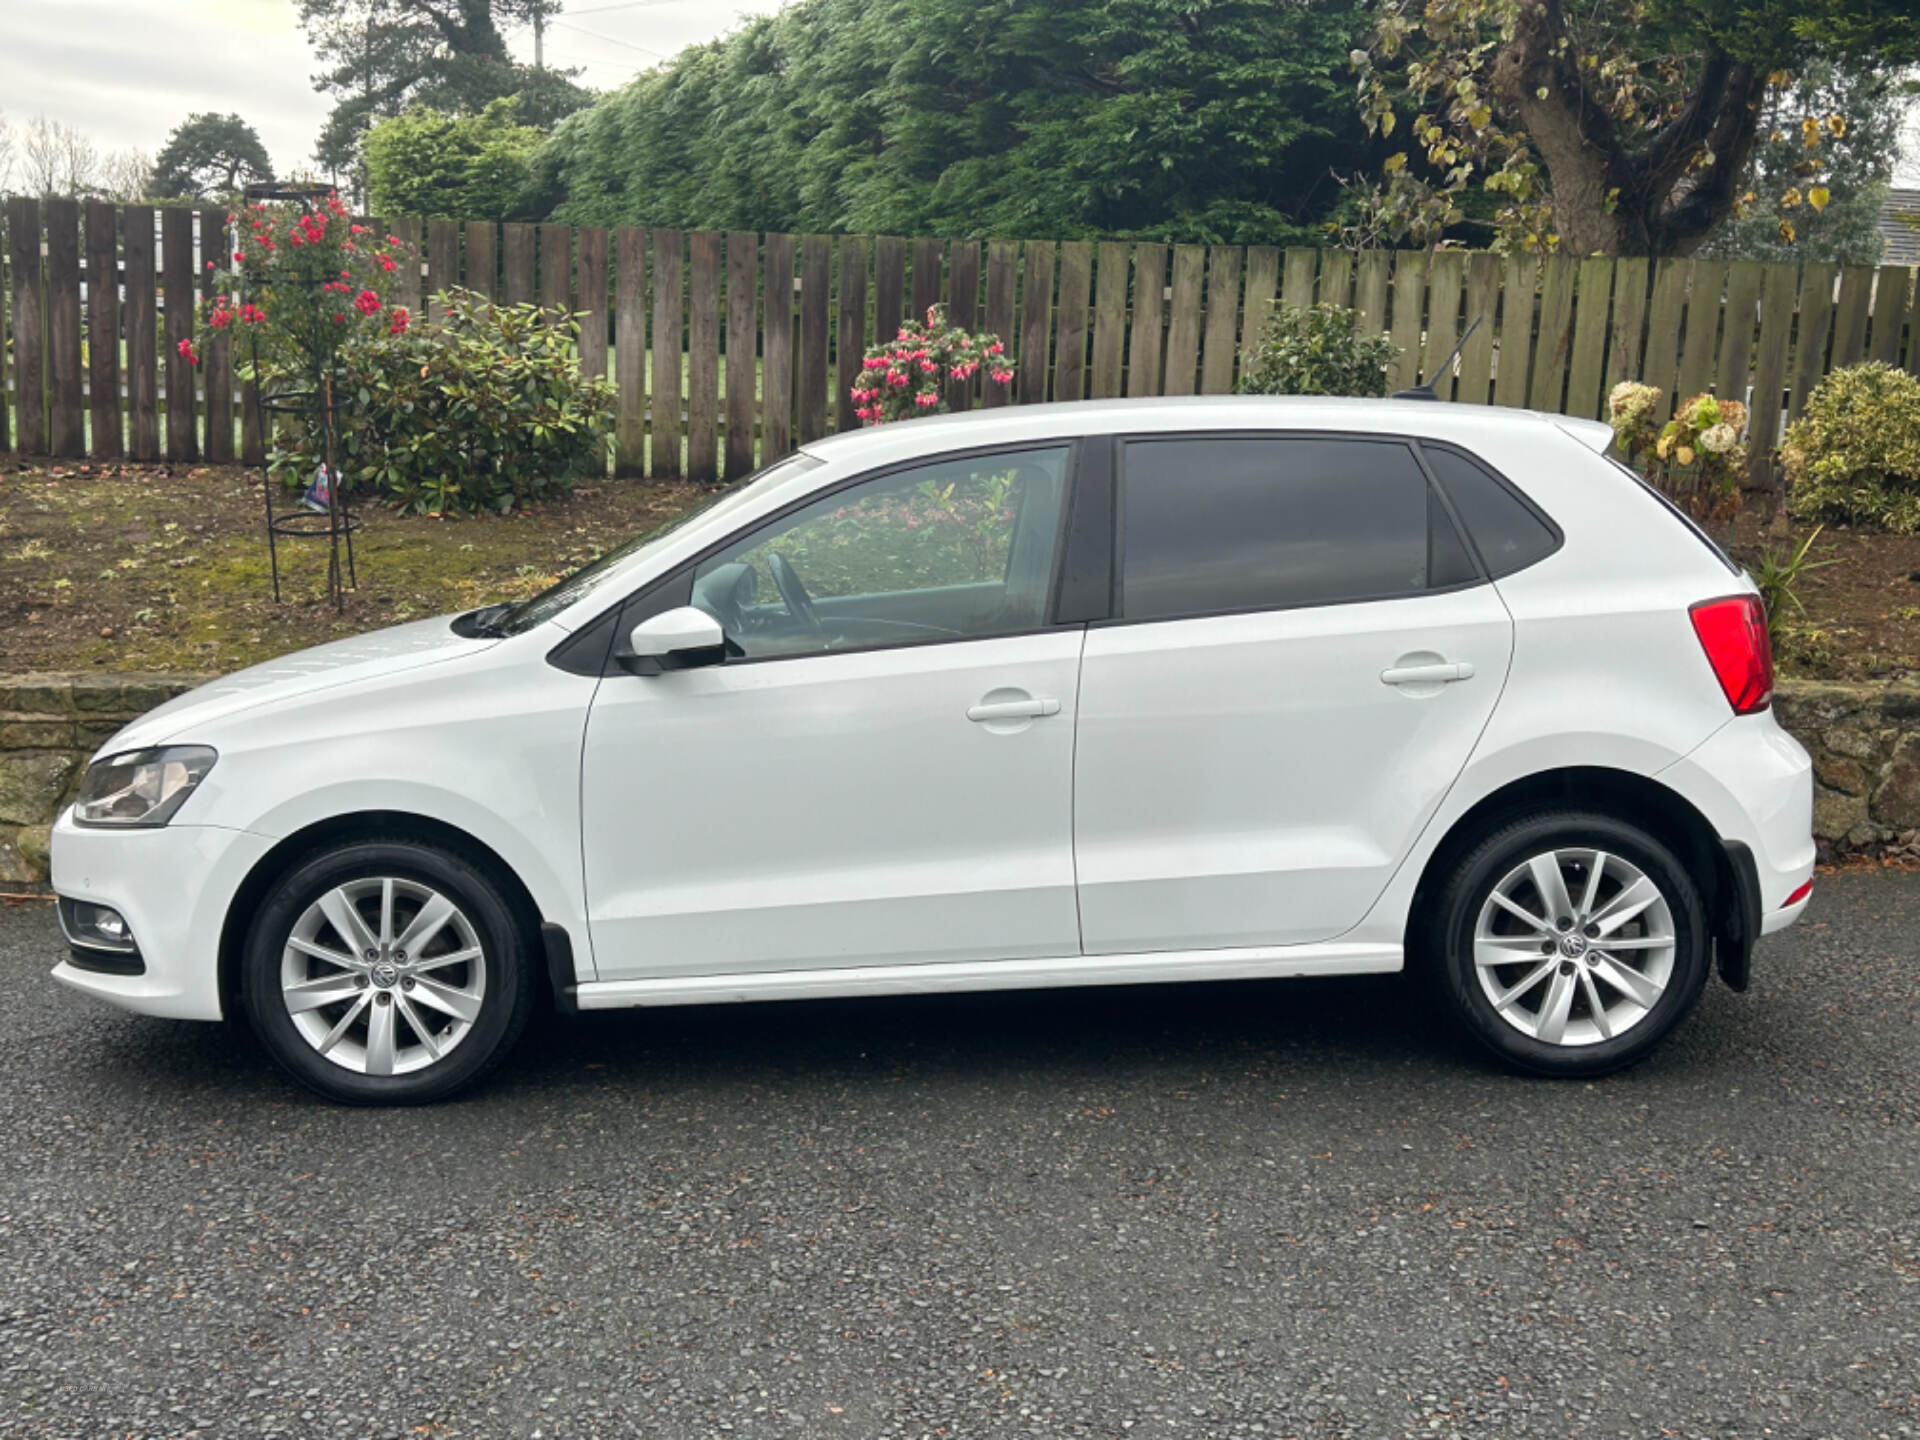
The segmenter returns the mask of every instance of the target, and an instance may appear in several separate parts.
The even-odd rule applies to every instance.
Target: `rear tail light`
[[[1775,676],[1765,610],[1758,596],[1750,594],[1702,602],[1691,607],[1690,615],[1695,632],[1728,702],[1736,715],[1753,714],[1769,706]]]
[[[1810,877],[1786,897],[1780,908],[1788,908],[1805,899],[1810,895],[1814,883],[1814,879]]]

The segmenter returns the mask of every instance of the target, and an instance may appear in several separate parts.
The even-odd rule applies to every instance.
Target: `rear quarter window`
[[[1488,574],[1496,580],[1539,562],[1559,548],[1562,537],[1534,507],[1503,480],[1464,452],[1429,443],[1422,444],[1423,456],[1463,522]]]

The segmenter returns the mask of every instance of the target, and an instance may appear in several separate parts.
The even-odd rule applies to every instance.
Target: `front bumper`
[[[245,877],[276,843],[271,837],[213,826],[173,825],[155,829],[110,830],[75,826],[68,811],[55,823],[50,849],[53,890],[64,899],[111,907],[126,920],[141,963],[138,973],[124,973],[62,961],[51,973],[61,984],[137,1013],[181,1019],[219,1020],[224,1015],[218,966],[221,936],[231,902]]]
[[[1656,777],[1690,801],[1715,828],[1724,842],[1735,842],[1751,853],[1758,890],[1760,934],[1772,934],[1792,924],[1804,912],[1808,897],[1792,898],[1812,876],[1817,852],[1812,832],[1813,778],[1811,759],[1800,743],[1779,726],[1771,711],[1733,719],[1688,755]]]

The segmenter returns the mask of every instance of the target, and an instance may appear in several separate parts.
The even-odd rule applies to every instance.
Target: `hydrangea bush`
[[[973,333],[949,324],[944,306],[929,308],[923,321],[910,321],[901,326],[895,338],[865,351],[861,376],[851,390],[856,416],[870,426],[946,411],[949,383],[965,383],[984,370],[990,383],[1005,386],[1015,377],[1014,365],[1006,358],[1004,341],[989,333]]]
[[[1920,379],[1877,361],[1833,371],[1815,388],[1800,419],[1788,429],[1782,450],[1791,513],[1803,518],[1876,527],[1899,534],[1920,534]]]
[[[1609,394],[1609,419],[1628,462],[1660,490],[1686,505],[1697,520],[1728,519],[1738,510],[1740,480],[1747,470],[1748,452],[1743,436],[1749,418],[1744,404],[1702,393],[1687,400],[1663,426],[1657,419],[1665,393],[1657,387],[1634,381],[1621,381]]]

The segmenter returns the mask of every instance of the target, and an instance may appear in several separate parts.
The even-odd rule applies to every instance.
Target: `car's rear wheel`
[[[384,839],[342,845],[301,861],[280,880],[255,917],[244,960],[243,990],[247,1012],[264,1045],[282,1067],[309,1088],[346,1104],[409,1104],[440,1100],[474,1083],[503,1058],[524,1027],[534,1003],[534,970],[512,909],[491,877],[458,855],[408,840]]]
[[[1477,1038],[1510,1063],[1536,1073],[1574,1077],[1598,1075],[1632,1064],[1650,1052],[1696,1005],[1710,970],[1710,937],[1699,887],[1661,839],[1627,822],[1599,814],[1556,812],[1511,822],[1486,837],[1464,857],[1438,900],[1436,935],[1443,986],[1460,1018]]]

